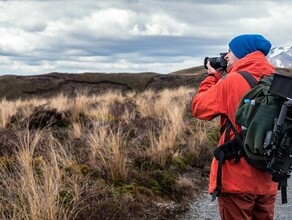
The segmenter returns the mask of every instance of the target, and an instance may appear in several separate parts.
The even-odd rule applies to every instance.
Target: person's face
[[[240,59],[236,57],[233,52],[229,49],[227,55],[223,58],[227,60],[227,66],[229,67],[233,65],[233,64],[239,60]]]

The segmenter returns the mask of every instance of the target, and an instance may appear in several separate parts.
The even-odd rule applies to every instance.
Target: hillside
[[[68,95],[73,95],[79,91],[85,91],[89,94],[96,94],[104,92],[108,90],[113,90],[117,89],[123,92],[130,91],[143,91],[147,89],[158,90],[166,88],[176,88],[181,86],[192,87],[197,87],[206,75],[206,69],[202,66],[179,70],[168,74],[160,74],[151,72],[137,73],[84,73],[80,74],[64,73],[51,73],[42,75],[26,76],[22,76],[10,75],[0,76],[0,99],[5,97],[9,100],[20,98],[37,97],[51,97],[62,92]],[[276,72],[292,76],[292,69],[278,68]]]
[[[16,99],[20,97],[25,98],[33,96],[51,97],[62,92],[69,95],[73,95],[78,91],[86,91],[90,94],[97,94],[109,90],[113,90],[117,89],[123,92],[130,91],[143,91],[147,89],[159,90],[165,88],[175,88],[181,86],[193,87],[197,86],[204,76],[201,74],[193,74],[189,75],[179,74],[169,74],[147,73],[86,73],[78,74],[56,73],[49,73],[49,74],[30,76],[20,76],[8,75],[0,77],[0,98],[6,97],[7,100]]]

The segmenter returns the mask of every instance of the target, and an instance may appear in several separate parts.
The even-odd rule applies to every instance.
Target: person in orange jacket
[[[268,76],[275,72],[275,68],[268,62],[266,56],[269,52],[272,44],[260,34],[244,34],[236,37],[231,40],[229,44],[229,50],[226,56],[223,58],[227,60],[226,75],[223,76],[219,70],[215,70],[210,64],[210,62],[207,63],[208,73],[206,77],[201,83],[192,101],[192,113],[196,118],[204,120],[211,120],[217,116],[221,116],[220,127],[221,134],[218,146],[222,145],[226,140],[226,136],[231,139],[235,136],[232,130],[226,128],[229,120],[232,123],[238,133],[241,133],[241,127],[235,123],[235,114],[239,102],[245,93],[250,89],[250,85],[239,72],[246,71],[250,73],[257,81],[264,76]],[[220,177],[220,187],[218,187],[218,160],[213,158],[211,165],[209,180],[209,193],[218,196],[219,211],[221,219],[229,220],[238,219],[274,219],[274,207],[277,191],[277,183],[273,182],[270,174],[259,170],[249,165],[243,156],[236,163],[232,160],[226,160],[222,166]]]

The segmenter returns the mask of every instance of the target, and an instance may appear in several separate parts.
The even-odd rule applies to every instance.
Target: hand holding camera
[[[210,72],[214,72],[218,69],[226,70],[227,66],[227,61],[223,58],[225,57],[227,53],[220,53],[220,57],[212,57],[214,58],[205,57],[204,62],[204,67],[209,70],[208,71],[210,74]]]
[[[209,62],[211,67],[212,67],[216,70],[220,68],[223,68],[221,69],[226,70],[227,66],[227,60],[224,59],[224,57],[225,57],[227,53],[220,53],[220,57],[205,57],[204,64],[205,68],[208,69],[209,69],[207,65],[209,60]]]

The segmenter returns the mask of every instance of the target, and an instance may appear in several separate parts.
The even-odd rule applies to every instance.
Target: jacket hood
[[[270,64],[266,57],[263,53],[259,51],[255,51],[255,52],[249,54],[244,57],[245,58],[240,59],[230,67],[227,71],[228,73],[242,71],[246,71],[251,73],[255,76],[261,77],[264,75],[270,75],[270,73],[275,73],[276,71],[275,67]]]

